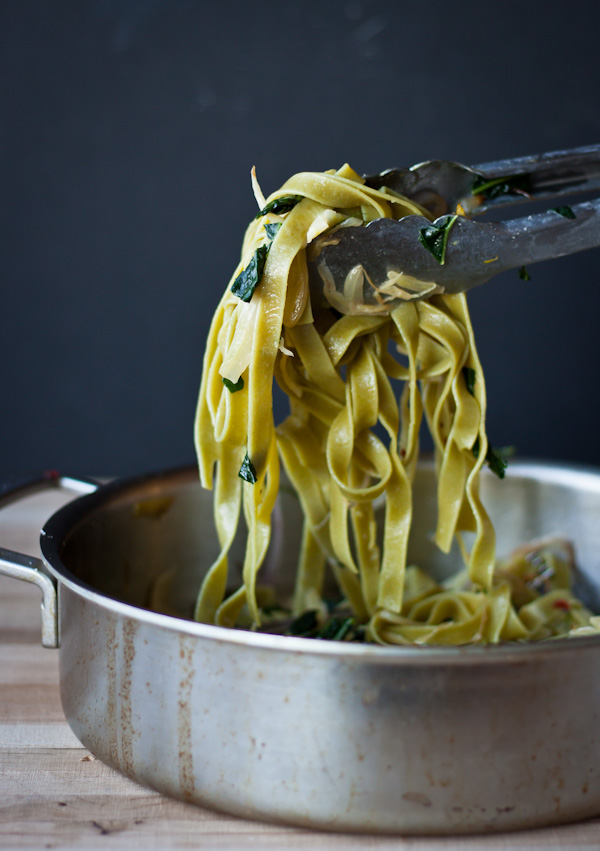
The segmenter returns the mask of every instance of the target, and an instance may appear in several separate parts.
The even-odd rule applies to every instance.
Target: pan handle
[[[42,619],[42,646],[49,648],[58,648],[58,625],[57,596],[55,582],[45,571],[43,560],[5,549],[0,547],[0,574],[36,584],[42,591],[41,615]]]
[[[88,477],[73,477],[63,476],[55,470],[48,470],[37,476],[21,478],[11,481],[0,482],[0,508],[45,489],[52,487],[68,489],[83,495],[94,492],[100,486],[100,482]]]
[[[41,559],[6,549],[0,547],[0,574],[35,584],[41,589],[42,595],[41,613],[42,619],[42,647],[58,648],[58,614],[56,582],[46,571],[45,565]],[[69,489],[83,495],[95,491],[99,486],[99,482],[86,478],[74,478],[61,476],[54,471],[48,471],[40,476],[21,480],[0,486],[0,508],[24,498],[49,487],[57,487]]]

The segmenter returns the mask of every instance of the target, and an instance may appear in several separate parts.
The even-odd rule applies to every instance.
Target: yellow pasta
[[[327,267],[321,265],[324,299],[311,303],[306,252],[315,257],[339,227],[358,226],[377,218],[427,214],[418,204],[385,189],[373,190],[347,165],[335,172],[297,174],[267,200],[261,213],[247,229],[240,262],[213,318],[207,345],[195,427],[201,484],[214,490],[215,523],[221,551],[201,586],[195,613],[197,620],[233,627],[243,622],[259,629],[263,619],[257,593],[257,576],[269,544],[272,512],[278,490],[280,461],[299,499],[305,519],[292,608],[295,617],[311,612],[323,621],[323,589],[328,570],[335,578],[355,634],[379,644],[453,644],[535,639],[596,627],[591,615],[571,595],[567,576],[537,592],[524,576],[533,562],[521,554],[507,565],[495,566],[495,532],[479,496],[479,474],[488,454],[485,385],[464,295],[444,295],[437,286],[396,275],[375,285],[375,302],[364,303],[364,275],[360,266],[347,276],[343,292],[335,291]],[[419,452],[419,429],[424,415],[434,442],[438,484],[437,546],[446,553],[457,538],[465,559],[466,575],[443,588],[406,559],[412,516],[412,485]],[[228,590],[228,555],[243,513],[247,536],[242,587]],[[272,401],[274,377],[289,399],[290,415],[275,428]],[[550,550],[535,550],[535,558],[564,563]],[[384,502],[382,532],[378,535],[375,502]],[[474,532],[471,552],[466,552],[461,532]],[[519,607],[514,588],[528,590]],[[264,200],[253,173],[254,191],[262,206]]]

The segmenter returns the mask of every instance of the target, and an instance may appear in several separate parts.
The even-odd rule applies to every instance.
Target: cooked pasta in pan
[[[479,494],[479,475],[485,463],[502,477],[505,463],[489,446],[485,428],[486,392],[465,295],[445,295],[439,286],[394,273],[384,282],[371,281],[360,266],[350,271],[340,293],[319,253],[342,227],[357,227],[381,217],[398,219],[411,213],[431,217],[422,207],[388,189],[373,190],[347,165],[335,172],[297,174],[266,200],[253,173],[253,185],[260,211],[246,231],[241,259],[214,315],[206,348],[195,430],[201,482],[214,490],[215,523],[221,550],[201,586],[194,615],[199,621],[229,626],[265,627],[273,618],[273,606],[261,606],[256,579],[270,543],[271,514],[279,491],[280,462],[299,499],[305,519],[289,623],[294,634],[373,641],[384,644],[456,644],[545,638],[593,627],[592,615],[570,594],[569,553],[546,543],[496,565],[494,530]],[[424,417],[433,440],[438,483],[436,545],[445,553],[457,539],[466,570],[442,587],[424,572],[427,566],[407,566],[407,546],[413,511],[412,483],[419,454],[419,430]],[[243,516],[247,534],[242,587],[229,589],[228,554]],[[289,398],[289,416],[277,426],[273,423],[273,379]],[[334,575],[341,597],[333,609],[322,601],[327,572]],[[317,263],[323,283],[323,298],[315,299],[309,287],[308,262]],[[383,528],[379,534],[375,505],[383,503]],[[364,286],[372,287],[372,298],[364,299]]]

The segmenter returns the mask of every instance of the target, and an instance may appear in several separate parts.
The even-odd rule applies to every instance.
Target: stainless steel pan
[[[110,484],[72,501],[50,518],[41,533],[42,560],[2,551],[0,572],[34,581],[44,589],[44,643],[59,647],[62,702],[67,720],[80,741],[104,762],[143,784],[175,797],[243,816],[334,830],[411,833],[458,833],[508,830],[582,819],[600,814],[600,638],[561,640],[534,645],[446,648],[383,648],[250,633],[202,625],[187,620],[201,576],[216,552],[210,495],[202,491],[191,468]],[[495,522],[502,553],[541,534],[562,533],[575,541],[588,595],[594,599],[600,579],[600,471],[537,463],[514,463],[504,482],[485,476],[482,490]],[[429,466],[418,471],[412,559],[440,573],[456,567],[439,556],[427,536],[434,522],[434,476]],[[275,539],[265,573],[284,588],[289,587],[299,535],[299,513],[293,496],[281,495]],[[163,611],[151,610],[157,598]]]

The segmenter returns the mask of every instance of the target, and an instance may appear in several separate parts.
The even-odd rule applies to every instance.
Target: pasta
[[[359,636],[373,642],[454,644],[544,638],[582,628],[595,628],[592,616],[569,592],[568,560],[543,546],[496,567],[494,530],[479,496],[479,472],[490,455],[485,428],[486,394],[465,295],[445,295],[438,286],[391,273],[385,282],[367,281],[373,296],[366,300],[364,269],[354,268],[339,293],[324,262],[320,266],[324,299],[314,299],[309,288],[307,258],[318,262],[321,248],[342,227],[358,227],[374,219],[428,213],[417,204],[387,189],[372,190],[347,164],[335,172],[297,174],[266,200],[253,173],[253,186],[261,212],[247,229],[239,264],[213,318],[206,349],[195,428],[201,483],[214,491],[215,524],[221,550],[199,589],[195,619],[231,627],[244,624],[259,629],[271,616],[260,606],[257,576],[269,545],[272,513],[279,487],[280,461],[301,502],[304,524],[292,610],[294,619],[311,614],[305,634],[317,634],[328,616],[322,599],[326,573],[332,571],[343,599],[338,610],[347,614],[345,637]],[[424,416],[433,439],[438,483],[436,545],[446,553],[457,538],[464,558],[466,571],[444,588],[406,560],[412,513],[412,484],[419,452],[419,429]],[[243,514],[247,533],[242,587],[228,589],[228,555]],[[289,398],[290,414],[276,429],[272,412],[273,377]],[[552,581],[536,588],[526,578],[536,558],[551,572]],[[384,501],[382,534],[378,530],[375,505]],[[462,533],[472,532],[472,546],[468,552]]]

